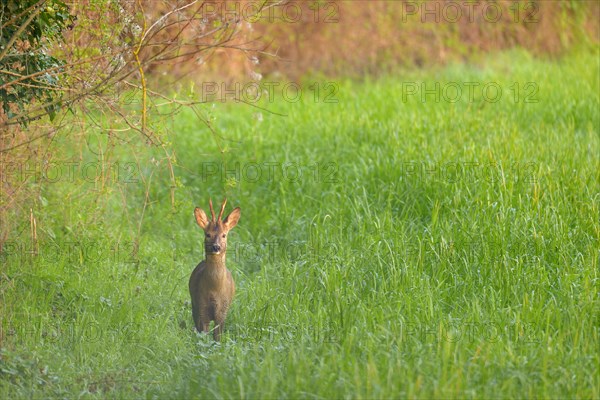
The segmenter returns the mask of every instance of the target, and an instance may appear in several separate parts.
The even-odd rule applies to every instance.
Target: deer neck
[[[219,278],[225,276],[226,266],[226,254],[224,251],[219,254],[206,254],[206,267],[207,271],[215,278]]]

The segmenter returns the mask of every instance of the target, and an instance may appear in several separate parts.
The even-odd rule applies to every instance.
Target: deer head
[[[212,200],[209,198],[209,203],[212,219],[209,221],[205,212],[200,208],[196,207],[194,211],[195,218],[197,223],[205,231],[205,251],[207,256],[225,254],[227,246],[227,235],[230,230],[237,225],[241,214],[241,209],[237,206],[223,221],[221,219],[228,199],[224,199],[218,217],[215,217],[215,213],[213,207]]]

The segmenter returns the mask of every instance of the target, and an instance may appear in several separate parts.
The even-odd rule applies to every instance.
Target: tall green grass
[[[209,110],[217,136],[211,134],[192,111],[182,112],[164,126],[176,157],[174,189],[160,152],[150,153],[130,183],[121,179],[117,189],[83,186],[86,190],[99,189],[102,201],[92,202],[67,180],[47,185],[35,209],[44,255],[32,256],[25,238],[4,248],[1,284],[3,342],[0,358],[0,393],[2,397],[317,398],[465,397],[486,398],[599,398],[599,333],[598,264],[600,244],[600,98],[597,52],[574,54],[558,62],[540,61],[514,51],[477,65],[458,65],[439,70],[408,72],[360,83],[337,81],[336,103],[326,103],[305,85],[301,102],[290,103],[279,98],[258,104],[283,116],[245,105],[217,104]],[[224,196],[242,209],[242,219],[229,238],[228,262],[238,289],[221,344],[193,332],[186,282],[194,266],[203,258],[202,235],[192,216],[193,207]],[[497,102],[486,101],[481,94],[451,102],[401,94],[410,84],[447,87],[449,82],[495,82],[504,92]],[[118,145],[110,154],[123,165],[134,157]],[[516,83],[522,92],[516,102],[510,87]],[[527,83],[533,96],[524,103]],[[146,194],[149,201],[138,226]],[[106,143],[104,134],[97,132],[98,143]]]

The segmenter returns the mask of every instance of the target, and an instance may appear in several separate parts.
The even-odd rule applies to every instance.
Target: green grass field
[[[600,115],[598,50],[573,54],[559,61],[540,61],[518,51],[499,55],[480,65],[458,65],[429,71],[409,72],[358,83],[318,81],[321,93],[304,85],[302,101],[290,102],[280,98],[259,103],[280,116],[240,103],[207,107],[217,134],[211,134],[190,109],[162,122],[176,160],[173,170],[178,184],[173,185],[161,149],[147,150],[137,159],[126,144],[111,144],[101,130],[90,133],[90,148],[103,148],[102,158],[118,165],[120,179],[107,187],[86,180],[78,165],[73,178],[45,184],[34,207],[40,251],[32,256],[29,220],[23,223],[21,237],[5,246],[0,287],[3,339],[0,360],[0,397],[5,398],[514,398],[599,398]],[[227,195],[228,210],[240,205],[243,217],[229,237],[228,264],[238,288],[221,344],[193,332],[187,282],[193,267],[203,259],[202,232],[193,220],[193,206],[207,208],[209,196],[218,201]],[[56,148],[69,148],[70,135],[56,138]],[[98,155],[72,149],[73,154],[93,161]],[[439,94],[421,96],[422,81]]]

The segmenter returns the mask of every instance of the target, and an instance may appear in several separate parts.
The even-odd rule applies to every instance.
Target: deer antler
[[[221,207],[220,212],[218,216],[218,221],[220,221],[222,217],[227,201],[227,200],[225,197]]]
[[[212,201],[209,197],[209,205],[211,213],[212,218],[212,222],[214,223],[216,222],[215,217],[215,213],[213,207]]]

